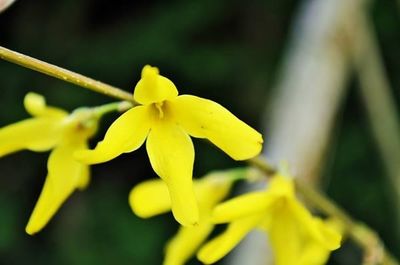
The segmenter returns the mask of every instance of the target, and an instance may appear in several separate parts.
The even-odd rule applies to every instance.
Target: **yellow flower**
[[[38,232],[44,227],[59,208],[75,189],[82,189],[86,187],[89,181],[89,166],[76,161],[73,156],[76,150],[87,148],[87,140],[96,130],[98,120],[88,119],[89,113],[83,109],[70,114],[61,109],[47,106],[43,97],[37,94],[29,93],[24,100],[25,109],[34,117],[4,127],[0,129],[0,156],[2,156],[25,149],[39,152],[53,149],[48,160],[48,174],[43,189],[27,225],[26,232],[31,235]]]
[[[86,163],[91,164],[104,162],[112,159],[123,153],[131,152],[139,148],[147,138],[146,145],[147,152],[152,166],[157,175],[167,184],[172,204],[172,211],[177,221],[183,225],[195,225],[198,221],[198,208],[192,186],[192,174],[194,159],[194,147],[189,135],[199,138],[206,138],[233,158],[237,160],[248,159],[258,154],[261,150],[263,140],[261,135],[220,105],[212,101],[189,95],[178,96],[178,92],[174,84],[168,79],[160,75],[158,69],[150,66],[145,66],[142,71],[142,76],[135,88],[133,98],[141,105],[133,108],[122,115],[110,126],[103,140],[98,144],[94,150],[89,150],[77,153],[77,158]]]
[[[240,168],[232,170],[212,173],[201,179],[194,181],[194,191],[199,204],[200,216],[198,225],[189,227],[181,226],[177,234],[168,243],[166,249],[166,254],[163,265],[182,265],[193,256],[202,243],[203,243],[214,228],[211,218],[212,209],[227,196],[232,185],[232,174],[245,174],[246,172]],[[158,214],[165,213],[171,210],[171,203],[166,184],[159,180],[149,180],[138,185],[131,191],[129,199],[132,210],[139,216],[143,218],[148,218]]]
[[[213,216],[214,223],[223,223],[230,222],[226,231],[209,242],[200,249],[198,253],[198,257],[203,263],[208,264],[214,263],[223,257],[235,247],[246,235],[251,230],[257,228],[267,231],[273,249],[276,265],[293,265],[304,259],[301,264],[318,264],[324,258],[323,254],[339,248],[341,238],[340,234],[318,219],[312,216],[304,206],[295,198],[294,185],[292,180],[286,177],[277,175],[271,180],[268,188],[264,191],[253,192],[233,199],[217,206],[214,211]],[[313,257],[315,257],[314,263],[311,262]]]

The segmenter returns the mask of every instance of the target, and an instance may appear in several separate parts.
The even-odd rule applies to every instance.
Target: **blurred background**
[[[398,124],[400,75],[400,5],[394,0],[369,1],[321,0],[285,0],[215,1],[209,0],[195,1],[61,0],[57,1],[43,0],[29,1],[19,0],[0,16],[0,45],[55,64],[116,86],[131,92],[139,79],[141,68],[146,64],[158,66],[162,74],[173,79],[181,94],[193,94],[219,102],[249,124],[263,132],[266,144],[265,153],[274,161],[289,160],[298,176],[324,189],[327,194],[355,218],[364,222],[377,231],[389,249],[400,258],[400,244],[398,211],[400,199],[400,149]],[[132,213],[128,204],[128,193],[134,185],[145,179],[156,177],[150,166],[145,149],[138,151],[124,155],[110,162],[92,167],[92,182],[86,191],[75,193],[41,233],[32,237],[25,234],[24,229],[44,182],[48,153],[20,152],[0,159],[0,264],[121,264],[162,264],[163,246],[178,228],[170,214],[142,221]],[[81,106],[93,106],[113,101],[106,97],[0,60],[0,127],[28,117],[22,103],[25,93],[34,91],[45,96],[49,104],[72,110]],[[211,170],[228,168],[240,165],[212,146],[194,139],[196,149],[195,176],[202,176]],[[360,264],[362,254],[359,248],[347,241],[343,247],[332,255],[329,264]],[[102,138],[107,127],[119,115],[111,113],[103,119],[101,128],[92,145]],[[257,264],[250,260],[240,263],[229,257],[218,264]],[[194,259],[188,264],[200,264]],[[246,251],[245,245],[238,250]]]

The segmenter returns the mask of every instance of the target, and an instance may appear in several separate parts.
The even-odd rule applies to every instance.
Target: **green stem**
[[[10,62],[45,74],[59,79],[82,87],[88,89],[92,90],[99,93],[122,100],[132,102],[134,105],[135,103],[131,94],[118,88],[93,79],[48,63],[42,61],[31,57],[8,49],[0,46],[0,58]]]
[[[245,180],[246,181],[250,181],[259,180],[261,176],[260,175],[258,171],[258,175],[255,171],[254,173],[254,169],[249,167],[242,167],[238,168],[234,168],[225,170],[219,170],[213,171],[208,174],[211,176],[215,176],[217,180],[222,180],[227,181],[233,183],[237,181]]]
[[[245,168],[237,168],[226,171],[229,175],[228,176],[231,181],[234,182],[243,180],[251,182],[254,181],[260,180],[260,175],[258,171],[248,167],[243,167]]]
[[[122,101],[120,102],[115,102],[99,106],[92,108],[93,113],[98,117],[100,117],[110,112],[118,111],[119,112],[124,112],[129,109],[135,106],[130,102],[126,101]]]

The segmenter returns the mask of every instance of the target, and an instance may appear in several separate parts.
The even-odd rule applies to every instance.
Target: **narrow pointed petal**
[[[82,167],[82,171],[81,175],[77,184],[77,189],[82,190],[86,189],[90,183],[91,175],[90,167],[86,165]],[[88,147],[86,143],[83,147],[86,148]]]
[[[198,259],[205,264],[211,264],[216,262],[222,258],[230,252],[248,233],[260,223],[264,214],[255,215],[240,219],[229,224],[227,230],[218,236],[207,243],[201,248],[197,254]]]
[[[172,210],[176,220],[184,226],[188,226],[196,224],[199,218],[198,209],[192,183],[192,174],[194,159],[194,149],[193,144],[189,136],[179,127],[171,123],[160,121],[153,127],[149,134],[146,145],[149,158],[152,166],[156,173],[164,180],[168,187],[172,205]]]
[[[157,179],[143,182],[135,186],[130,193],[129,197],[129,201],[131,208],[135,214],[142,218],[147,218],[152,217],[159,214],[165,213],[171,210],[171,205],[169,192],[166,184],[161,180]]]
[[[49,221],[56,212],[75,189],[84,187],[81,185],[87,183],[88,175],[87,165],[78,162],[73,158],[73,154],[77,149],[84,148],[86,144],[82,143],[71,143],[62,145],[55,148],[50,155],[48,163],[48,174],[43,188],[37,203],[30,218],[26,228],[26,232],[31,235],[32,235],[40,231]]]
[[[273,203],[274,199],[272,196],[268,196],[264,190],[259,192],[252,192],[248,194],[242,195],[230,200],[216,206],[213,212],[213,223],[226,223],[246,216],[262,212],[265,212],[268,207]]]
[[[313,238],[328,249],[330,250],[334,250],[340,247],[341,237],[339,233],[327,228],[322,225],[320,225],[314,220],[316,220],[305,207],[296,201],[291,201],[290,206],[293,216],[304,228],[309,234]]]
[[[166,249],[166,255],[164,260],[163,265],[183,265],[194,255],[196,251],[200,246],[206,239],[211,232],[214,226],[211,224],[206,222],[192,227],[181,227],[178,232],[168,243]]]
[[[144,142],[147,136],[151,126],[151,115],[149,106],[139,106],[131,109],[124,113],[116,120],[114,122],[107,131],[103,141],[99,142],[94,150],[84,150],[76,153],[75,155],[77,159],[87,164],[95,164],[108,161],[124,153],[131,152],[139,148]]]
[[[207,138],[218,147],[234,159],[237,160],[243,160],[251,158],[259,154],[262,148],[263,140],[261,134],[243,122],[222,106],[210,100],[205,99],[189,95],[183,95],[178,97],[171,102],[171,110],[175,119],[191,136],[201,138]]]
[[[52,107],[46,105],[46,102],[44,97],[38,94],[31,92],[25,96],[24,101],[24,106],[27,112],[33,116],[38,117],[44,117],[63,118],[67,116],[68,114],[67,112],[63,110],[58,108]]]
[[[54,147],[60,140],[62,129],[61,120],[52,118],[34,118],[21,121],[4,127],[0,129],[0,156],[6,155],[18,151],[25,149],[36,151],[46,151]]]
[[[141,79],[137,84],[134,90],[134,94],[133,96],[135,101],[141,104],[146,105],[153,103],[160,102],[172,99],[178,96],[178,92],[175,86],[172,81],[163,76],[159,75],[158,68],[147,65],[142,69],[142,75]]]

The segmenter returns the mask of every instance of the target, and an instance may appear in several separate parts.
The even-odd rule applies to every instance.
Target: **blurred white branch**
[[[15,0],[0,0],[0,13],[7,9],[14,1],[15,3]]]
[[[311,182],[315,182],[324,161],[324,154],[331,135],[334,121],[342,98],[346,90],[346,82],[349,71],[349,38],[346,25],[352,21],[353,14],[360,6],[361,1],[335,0],[312,0],[306,2],[301,10],[299,18],[294,24],[292,43],[283,66],[273,99],[271,111],[267,113],[268,117],[267,128],[265,137],[268,141],[265,149],[269,159],[277,163],[281,159],[286,159],[298,176]]]

